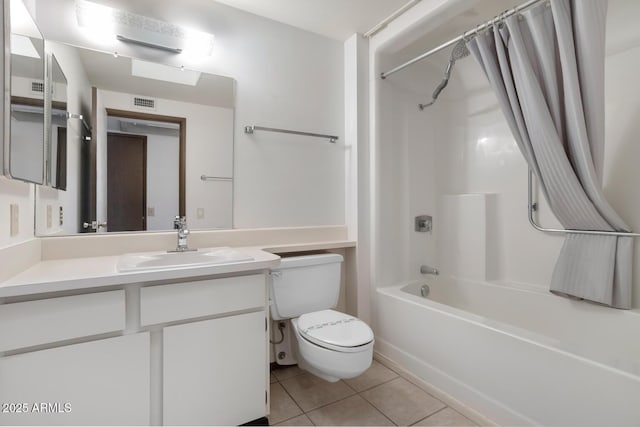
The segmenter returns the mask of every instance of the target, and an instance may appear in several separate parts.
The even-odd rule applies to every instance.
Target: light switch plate
[[[147,210],[147,215],[148,217],[152,217],[155,216],[155,207],[148,207]]]
[[[205,213],[204,208],[197,208],[197,219],[204,219]]]
[[[12,237],[18,235],[19,231],[19,205],[17,204],[11,204],[10,207],[10,236]]]

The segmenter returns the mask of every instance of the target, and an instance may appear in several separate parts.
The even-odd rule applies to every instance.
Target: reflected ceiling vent
[[[134,107],[151,110],[155,110],[156,108],[156,100],[152,98],[133,96],[132,99],[132,104]]]
[[[32,81],[31,84],[31,91],[32,93],[36,93],[43,94],[44,92],[44,82],[42,81]]]

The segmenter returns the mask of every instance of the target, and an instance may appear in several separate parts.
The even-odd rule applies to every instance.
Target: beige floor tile
[[[354,395],[345,399],[320,408],[306,414],[315,425],[322,426],[391,426],[395,425],[391,421],[364,399],[358,395]]]
[[[345,380],[346,383],[357,391],[360,392],[381,384],[398,377],[396,373],[378,362],[374,360],[370,368],[359,376],[351,379]]]
[[[461,414],[448,407],[414,424],[416,426],[476,426],[478,425]]]
[[[296,365],[293,365],[288,367],[277,367],[270,372],[276,377],[278,381],[284,380],[306,373]]]
[[[274,373],[270,373],[270,383],[273,383],[277,382],[277,378],[272,374]]]
[[[299,416],[277,424],[279,426],[312,426],[314,425],[312,421],[305,415],[304,414]]]
[[[361,395],[395,423],[399,425],[410,425],[428,416],[445,407],[443,403],[428,394],[403,378],[398,378],[391,381],[361,393]]]
[[[310,374],[303,374],[284,380],[280,380],[282,385],[300,407],[306,412],[319,407],[342,399],[356,393],[344,381],[339,381],[334,383],[328,382]]]
[[[270,413],[269,418],[270,424],[276,424],[280,422],[302,414],[303,412],[285,390],[279,383],[274,383],[270,385]]]

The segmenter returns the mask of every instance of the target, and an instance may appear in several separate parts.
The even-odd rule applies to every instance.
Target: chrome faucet
[[[178,252],[193,251],[196,249],[189,249],[187,243],[187,237],[190,233],[187,228],[186,217],[182,216],[176,216],[174,220],[174,227],[177,231],[177,245],[175,249],[168,252]]]
[[[439,270],[436,268],[431,267],[426,265],[422,265],[420,268],[420,273],[423,274],[439,275]]]

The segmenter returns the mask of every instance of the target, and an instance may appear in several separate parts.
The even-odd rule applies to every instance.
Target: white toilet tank
[[[272,270],[270,283],[271,315],[274,320],[296,318],[303,314],[325,309],[333,308],[337,305],[340,289],[342,256],[338,254],[318,254],[282,258],[280,266]]]

